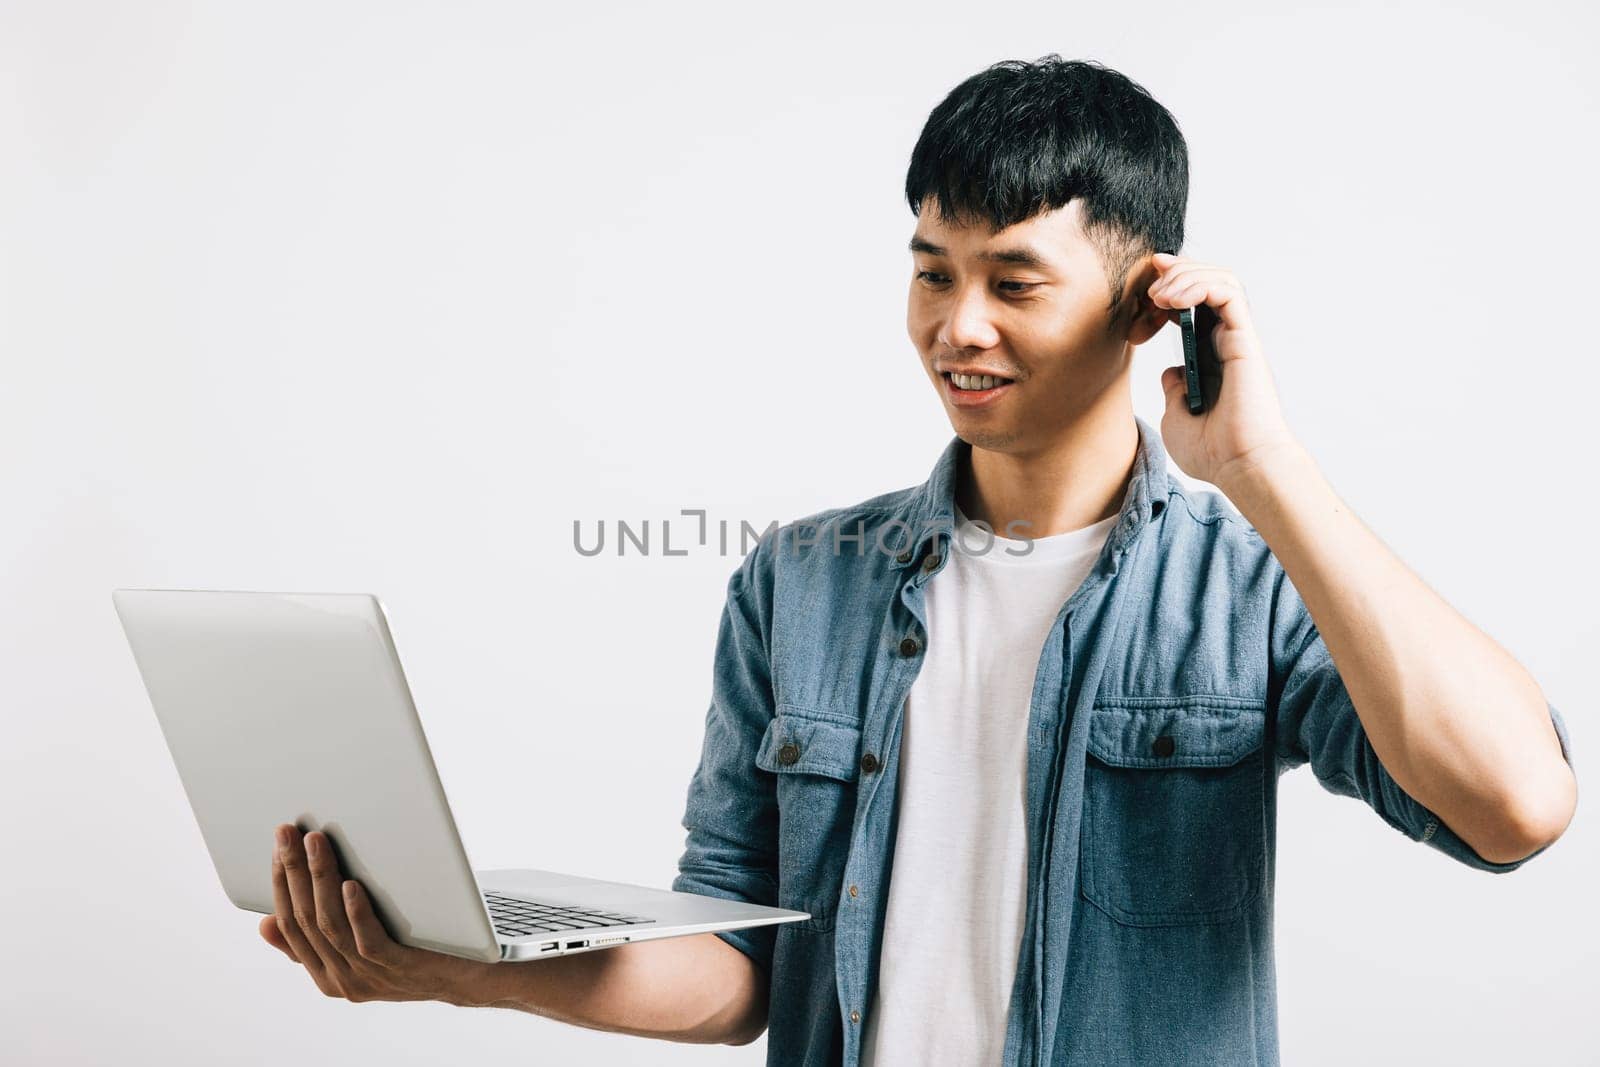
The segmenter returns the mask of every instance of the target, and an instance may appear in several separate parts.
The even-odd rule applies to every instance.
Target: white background
[[[767,1046],[695,1048],[583,1030],[518,1012],[326,1000],[221,894],[109,601],[115,585],[361,591],[383,595],[470,856],[479,867],[536,865],[665,887],[676,871],[684,794],[698,756],[718,614],[737,552],[661,556],[660,523],[688,507],[759,526],[923,481],[951,432],[903,329],[913,221],[901,195],[907,157],[928,112],[954,84],[993,61],[1051,53],[1099,59],[1143,84],[1176,115],[1191,149],[1188,255],[1229,266],[1244,280],[1289,419],[1344,499],[1424,580],[1531,669],[1571,726],[1579,769],[1593,754],[1596,561],[1588,453],[1594,432],[1594,13],[1589,5],[1368,4],[1288,11],[1279,5],[967,4],[537,8],[533,5],[40,3],[0,4],[0,709],[1,713],[0,1034],[11,1062],[467,1063],[484,1054],[544,1063],[762,1063]],[[1360,802],[1323,793],[1305,769],[1284,778],[1276,912],[1282,1047],[1287,1064],[1596,1062],[1597,852],[1591,799],[1556,846],[1510,877],[1472,871],[1392,831]],[[652,520],[653,554],[583,558],[573,550],[572,521]],[[1171,329],[1138,352],[1134,407],[1156,426],[1161,368],[1179,360]]]

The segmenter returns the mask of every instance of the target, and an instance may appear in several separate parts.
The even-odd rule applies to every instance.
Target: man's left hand
[[[1178,309],[1209,305],[1219,318],[1211,339],[1221,370],[1220,394],[1197,416],[1187,409],[1184,366],[1166,367],[1161,378],[1167,404],[1160,428],[1167,451],[1186,474],[1220,487],[1280,454],[1301,448],[1287,427],[1251,317],[1243,285],[1230,270],[1184,257],[1157,252],[1151,259],[1161,276],[1147,290],[1153,303],[1170,311],[1175,323]]]

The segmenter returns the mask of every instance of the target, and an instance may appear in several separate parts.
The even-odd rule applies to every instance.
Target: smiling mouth
[[[976,375],[954,374],[945,371],[941,376],[955,388],[962,391],[978,392],[1002,385],[1013,384],[1013,379],[990,375]]]

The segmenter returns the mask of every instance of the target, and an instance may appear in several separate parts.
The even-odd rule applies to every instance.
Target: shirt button
[[[1157,737],[1153,744],[1153,750],[1156,756],[1161,757],[1166,757],[1172,755],[1176,746],[1173,737],[1169,735],[1162,735]]]
[[[856,885],[851,885],[849,888],[849,895],[853,898],[858,897],[858,889]]]
[[[777,754],[778,761],[783,764],[790,765],[796,762],[799,758],[800,754],[800,750],[798,745],[792,742],[789,742],[782,745]]]
[[[938,567],[942,560],[941,556],[936,553],[926,557],[921,568],[926,572],[931,573]]]
[[[860,1017],[860,1012],[852,1009],[850,1016],[852,1023],[859,1023]]]
[[[901,564],[910,563],[913,557],[913,553],[909,549],[899,553],[896,557],[897,562]]]
[[[860,764],[861,770],[865,773],[872,773],[877,770],[879,765],[877,759],[873,753],[867,752],[861,758]]]
[[[909,636],[902,639],[899,645],[899,650],[902,655],[908,657],[916,655],[920,649],[920,643],[914,638]]]

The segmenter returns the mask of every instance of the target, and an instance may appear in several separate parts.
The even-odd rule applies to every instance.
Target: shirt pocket
[[[1240,915],[1259,894],[1264,878],[1265,825],[1264,703],[1229,697],[1191,696],[1166,698],[1123,698],[1093,707],[1085,773],[1080,889],[1085,898],[1120,923],[1138,926],[1167,926],[1229,922]]]
[[[782,704],[764,734],[755,758],[756,766],[777,776],[779,857],[778,906],[811,912],[812,918],[791,925],[803,929],[832,930],[851,841],[859,774],[860,727],[837,717],[819,717],[819,713]]]

